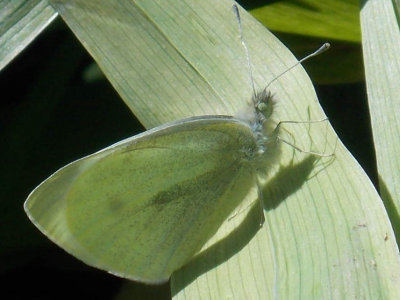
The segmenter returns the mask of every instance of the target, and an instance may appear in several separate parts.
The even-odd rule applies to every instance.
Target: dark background
[[[30,223],[23,210],[23,203],[29,193],[43,180],[57,169],[74,160],[144,130],[104,77],[94,80],[85,75],[92,63],[91,58],[61,20],[56,20],[22,53],[0,73],[0,88],[2,92],[0,114],[1,170],[0,217],[0,280],[3,294],[9,299],[42,299],[79,298],[110,299],[120,291],[123,280],[86,266],[53,244]],[[375,157],[372,143],[365,82],[361,81],[345,84],[316,85],[316,91],[327,115],[340,138],[367,172],[371,179],[376,183]],[[155,287],[136,284],[132,293],[137,299],[169,298],[169,289],[167,285]],[[289,42],[285,42],[285,35],[280,35],[284,42],[292,49]],[[335,43],[330,51],[335,51]],[[356,45],[359,49],[361,58],[361,47]]]

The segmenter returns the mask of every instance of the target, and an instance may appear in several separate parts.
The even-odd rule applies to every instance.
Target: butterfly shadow
[[[230,233],[224,238],[194,256],[190,262],[174,273],[173,277],[171,278],[172,296],[178,293],[204,273],[227,261],[247,245],[259,230],[265,230],[266,223],[260,227],[260,208],[258,200],[250,209],[242,222]],[[301,188],[305,182],[315,175],[312,174],[316,167],[316,162],[321,159],[313,155],[309,155],[301,161],[295,164],[291,163],[286,166],[281,166],[278,171],[267,183],[263,189],[263,196],[264,208],[267,212],[276,208],[292,194]]]

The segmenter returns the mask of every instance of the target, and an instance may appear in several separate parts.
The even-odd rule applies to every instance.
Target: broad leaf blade
[[[41,31],[47,27],[57,15],[57,14],[48,2],[47,0],[32,0],[28,1],[24,0],[8,0],[0,2],[0,69],[4,68],[7,64],[27,46]]]
[[[338,142],[334,159],[318,159],[295,151],[289,146],[283,146],[282,159],[263,192],[267,209],[265,225],[259,230],[259,215],[255,206],[248,213],[242,213],[224,224],[214,238],[195,259],[172,277],[172,293],[178,298],[266,298],[280,297],[285,298],[358,298],[399,297],[399,267],[398,250],[389,220],[379,197],[366,175],[346,149]],[[187,116],[209,113],[218,114],[232,114],[250,98],[252,93],[244,52],[239,40],[237,26],[229,1],[123,1],[113,2],[76,0],[72,1],[52,1],[60,14],[93,56],[126,103],[146,126],[150,127]],[[245,38],[249,45],[256,87],[260,88],[296,61],[289,51],[264,28],[247,14],[242,12]],[[270,88],[278,100],[277,120],[298,120],[319,119],[324,117],[309,79],[300,66],[273,83]],[[336,139],[332,130],[327,124],[297,126],[286,127],[294,137],[294,143],[302,148],[330,152],[335,148]]]

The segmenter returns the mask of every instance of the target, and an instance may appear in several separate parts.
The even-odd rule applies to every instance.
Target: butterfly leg
[[[257,185],[258,198],[260,203],[259,208],[260,206],[260,227],[262,227],[265,221],[264,210],[265,209],[264,204],[262,191],[262,187],[259,185]]]

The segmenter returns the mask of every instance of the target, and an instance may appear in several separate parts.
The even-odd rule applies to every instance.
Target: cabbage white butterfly
[[[57,171],[33,190],[23,206],[31,221],[50,239],[71,254],[88,264],[122,277],[147,283],[161,283],[167,281],[173,272],[185,264],[217,230],[257,182],[258,178],[276,161],[279,154],[278,126],[270,122],[274,107],[274,102],[270,93],[266,89],[254,95],[248,108],[234,116],[215,115],[194,117],[169,123],[124,140],[69,164]],[[250,60],[246,44],[241,37],[245,49],[250,72]],[[299,62],[320,53],[321,49]],[[238,17],[240,32],[241,25]],[[276,78],[287,72],[290,68]]]

